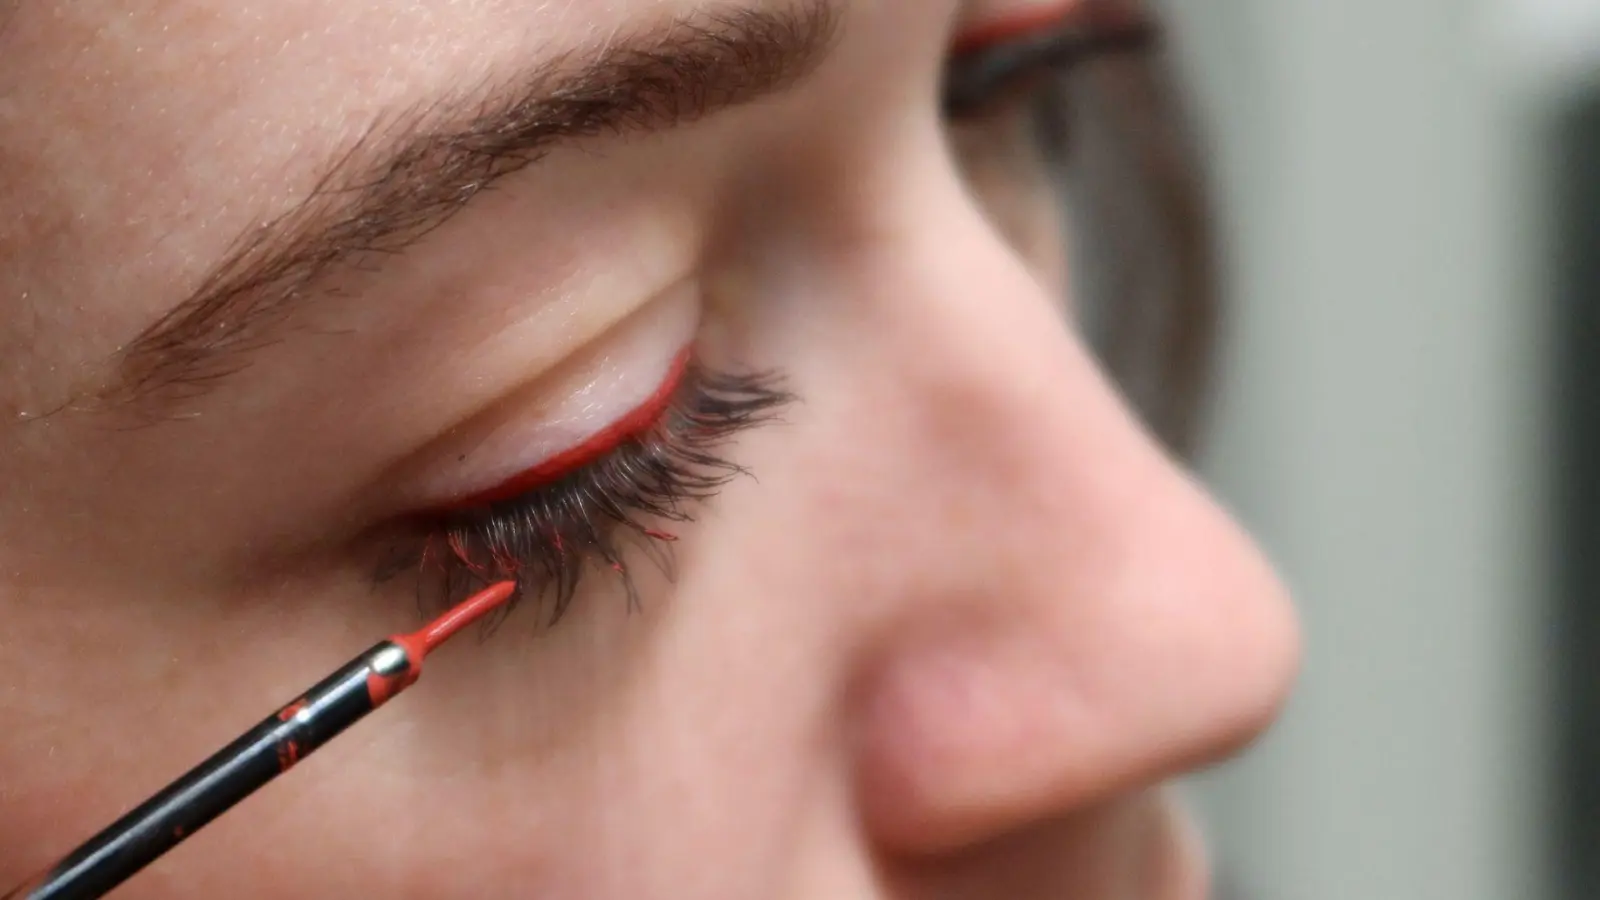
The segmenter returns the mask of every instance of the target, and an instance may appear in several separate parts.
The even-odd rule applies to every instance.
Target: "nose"
[[[874,397],[856,428],[892,459],[878,482],[894,492],[895,516],[854,536],[896,562],[894,574],[877,573],[857,595],[877,616],[852,694],[857,792],[866,822],[881,842],[902,853],[945,851],[1017,831],[1221,757],[1249,741],[1276,715],[1298,666],[1297,630],[1284,591],[1257,549],[1130,415],[1038,282],[960,197],[954,209],[923,209],[913,217],[940,229],[883,229],[885,245],[857,270],[855,326],[875,336],[872,357],[855,368],[859,384]]]

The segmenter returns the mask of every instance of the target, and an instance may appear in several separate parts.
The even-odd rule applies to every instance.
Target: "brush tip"
[[[427,625],[413,636],[425,653],[432,651],[469,625],[480,620],[502,606],[517,593],[517,584],[512,581],[505,581],[490,586],[463,601]]]

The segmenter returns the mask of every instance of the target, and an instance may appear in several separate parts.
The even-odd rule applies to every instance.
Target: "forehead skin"
[[[395,4],[215,0],[138,4],[107,2],[28,4],[9,19],[0,56],[0,210],[0,306],[7,326],[0,330],[0,414],[37,412],[58,399],[159,311],[177,301],[246,228],[290,207],[315,185],[321,161],[430,97],[459,96],[539,52],[596,43],[623,26],[634,28],[702,6],[687,0],[621,0],[528,4],[504,0]]]

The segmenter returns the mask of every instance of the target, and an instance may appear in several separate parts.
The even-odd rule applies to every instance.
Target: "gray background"
[[[1210,827],[1215,854],[1241,897],[1269,900],[1465,900],[1577,896],[1562,862],[1560,735],[1556,498],[1568,474],[1556,472],[1563,416],[1554,357],[1564,330],[1557,294],[1559,125],[1600,81],[1600,0],[1169,0],[1210,137],[1229,245],[1232,313],[1225,329],[1222,386],[1201,468],[1221,496],[1257,534],[1295,590],[1309,638],[1304,679],[1281,725],[1243,760],[1196,780],[1192,793]]]

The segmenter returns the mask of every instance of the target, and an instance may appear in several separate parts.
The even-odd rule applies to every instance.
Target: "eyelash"
[[[690,363],[666,411],[651,429],[624,442],[599,459],[517,497],[478,508],[430,515],[418,523],[420,545],[401,550],[379,578],[396,575],[408,560],[420,563],[420,596],[440,596],[451,602],[490,582],[512,578],[520,588],[513,605],[531,597],[550,604],[548,622],[553,625],[569,608],[584,570],[594,567],[615,574],[625,587],[630,610],[639,602],[623,553],[629,546],[640,548],[664,573],[672,574],[671,546],[677,536],[659,529],[661,523],[685,523],[694,520],[689,504],[709,499],[746,469],[721,454],[721,448],[733,435],[776,418],[781,409],[795,399],[772,372],[729,374]]]

